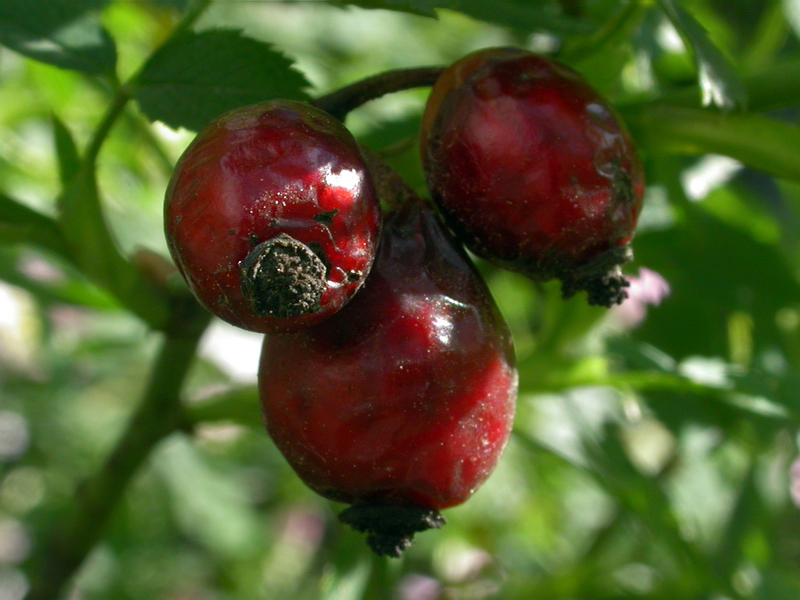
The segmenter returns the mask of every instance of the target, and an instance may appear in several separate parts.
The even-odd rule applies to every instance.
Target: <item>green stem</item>
[[[180,398],[180,392],[194,357],[201,336],[208,321],[206,314],[198,311],[193,317],[190,329],[183,324],[180,330],[184,335],[169,335],[164,341],[146,389],[142,402],[130,421],[126,430],[100,470],[86,480],[78,487],[75,502],[58,526],[40,544],[31,569],[31,590],[27,600],[55,600],[65,595],[65,588],[100,538],[111,515],[127,485],[158,442],[183,425],[184,420]]]
[[[173,294],[169,304],[169,319],[164,329],[166,336],[154,365],[143,399],[123,434],[101,468],[77,487],[75,499],[58,525],[40,540],[37,551],[30,561],[30,600],[55,600],[64,596],[69,583],[101,536],[127,485],[158,442],[187,423],[180,400],[183,385],[195,356],[200,339],[211,317],[191,297]],[[81,169],[84,176],[93,169],[102,146],[130,99],[129,86],[115,85],[117,92],[95,131],[82,159]],[[210,4],[211,0],[198,0],[172,32],[173,37],[188,29]],[[102,220],[102,209],[95,196],[97,218]],[[112,239],[106,228],[107,239]]]
[[[130,98],[123,88],[118,88],[116,93],[111,103],[108,107],[102,119],[95,130],[83,157],[83,168],[94,168],[95,163],[103,144],[117,120],[123,112]]]
[[[320,97],[311,103],[317,107],[331,114],[340,120],[344,120],[347,114],[354,109],[370,101],[390,93],[421,87],[428,87],[434,84],[443,70],[443,67],[420,67],[422,68],[402,69],[389,71],[364,79]]]

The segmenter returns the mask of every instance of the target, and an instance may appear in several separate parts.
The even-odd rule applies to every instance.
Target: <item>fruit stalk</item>
[[[370,101],[390,93],[421,87],[428,87],[433,85],[444,69],[440,67],[421,67],[417,68],[392,70],[361,80],[323,96],[311,102],[315,106],[329,113],[340,120],[344,120],[349,112]]]

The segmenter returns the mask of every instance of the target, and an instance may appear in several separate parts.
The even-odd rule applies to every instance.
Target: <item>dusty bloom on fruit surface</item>
[[[629,277],[628,298],[619,305],[611,309],[614,315],[626,328],[634,328],[643,322],[647,314],[648,306],[657,306],[671,294],[671,289],[667,280],[655,271],[645,268],[640,268],[638,275]]]

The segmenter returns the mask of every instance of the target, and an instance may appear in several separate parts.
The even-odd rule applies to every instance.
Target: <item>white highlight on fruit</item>
[[[347,190],[356,190],[361,184],[361,177],[357,170],[349,169],[342,169],[341,171],[334,173],[329,171],[325,176],[325,183],[329,186],[343,188]]]

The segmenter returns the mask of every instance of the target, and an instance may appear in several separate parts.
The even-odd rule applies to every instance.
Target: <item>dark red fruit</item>
[[[299,102],[272,101],[236,109],[218,118],[201,131],[179,160],[166,194],[165,209],[166,237],[174,260],[197,298],[214,314],[238,327],[261,332],[290,332],[323,320],[340,309],[360,288],[372,264],[379,237],[380,209],[366,165],[352,136],[341,123],[323,111]]]
[[[342,514],[342,520],[369,534],[368,541],[377,553],[398,556],[409,544],[414,532],[443,523],[437,511],[464,502],[490,475],[508,439],[512,423],[517,384],[512,342],[506,325],[479,275],[462,250],[450,244],[432,211],[415,201],[398,210],[387,223],[375,265],[363,289],[343,310],[321,324],[293,334],[266,337],[261,357],[259,383],[263,412],[269,433],[294,470],[311,488],[327,498],[355,505]]]
[[[566,297],[585,288],[591,303],[609,305],[620,302],[626,295],[623,288],[628,284],[618,267],[632,258],[628,245],[641,209],[644,186],[642,167],[626,130],[607,102],[576,72],[545,57],[514,48],[492,48],[470,54],[445,70],[432,90],[423,121],[422,154],[429,187],[443,214],[468,247],[484,258],[537,280],[562,279]]]

